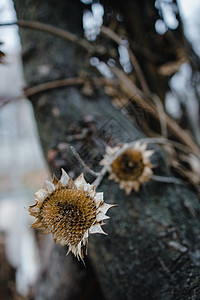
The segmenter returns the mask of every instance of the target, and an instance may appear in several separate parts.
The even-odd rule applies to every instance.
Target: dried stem
[[[165,145],[168,144],[174,147],[175,148],[176,148],[187,154],[193,153],[194,154],[198,157],[200,158],[200,155],[195,154],[193,150],[192,152],[192,149],[187,146],[184,145],[180,143],[176,142],[175,141],[164,138],[140,138],[142,139],[138,139],[138,141],[143,142],[150,143],[161,144]],[[132,144],[136,143],[135,142],[135,141],[131,143]]]
[[[153,103],[149,101],[150,99],[137,87],[135,85],[128,77],[125,73],[116,67],[111,67],[112,71],[119,81],[119,86],[120,84],[121,88],[127,96],[135,100],[138,104],[139,105],[153,116],[158,119],[159,119],[158,111],[157,111],[156,107]],[[181,141],[187,146],[198,156],[200,156],[200,150],[196,143],[193,140],[190,135],[189,133],[184,130],[172,119],[165,113],[164,113],[166,121],[168,127],[179,139]]]
[[[97,178],[93,181],[92,185],[96,186],[96,188],[99,186],[105,175],[108,170],[108,169],[110,165],[105,165],[107,166],[104,166],[100,172],[100,173]]]
[[[69,78],[58,80],[53,81],[40,84],[26,89],[25,90],[24,92],[27,97],[30,96],[37,94],[41,92],[49,90],[58,88],[59,87],[64,87],[74,85],[80,85],[84,84],[84,79],[80,77],[76,77],[78,78]]]
[[[140,90],[122,71],[115,67],[112,67],[112,71],[119,80],[119,84],[124,92],[127,96],[133,98],[141,107],[154,116],[158,119],[162,118],[162,122],[161,126],[163,127],[163,121],[164,119],[163,114],[165,117],[166,123],[169,129],[187,146],[198,156],[200,156],[200,152],[199,148],[188,133],[184,130],[172,119],[165,113],[159,115],[157,110],[155,104],[150,101],[151,99],[148,86],[146,83],[144,76],[140,67],[134,55],[128,47],[130,58],[135,69],[141,84],[143,91]],[[100,51],[97,47],[92,46],[86,39],[81,39],[75,35],[65,30],[58,28],[54,26],[39,22],[35,21],[18,20],[17,22],[11,23],[0,24],[0,26],[15,25],[22,27],[39,30],[53,34],[63,38],[82,47],[90,53],[98,52],[102,52],[102,46]],[[122,39],[115,33],[110,29],[103,26],[102,25],[101,32],[106,35],[119,44],[123,44]],[[2,104],[1,107],[11,101],[7,101]],[[24,97],[24,96],[16,97],[15,100]],[[61,86],[64,86],[63,82]]]
[[[103,26],[101,26],[101,33],[108,37],[114,41],[119,45],[122,45],[126,47],[129,54],[130,60],[134,68],[140,82],[142,88],[145,94],[150,94],[150,89],[149,89],[143,73],[141,68],[134,54],[130,48],[131,47],[127,46],[127,43],[124,43],[123,39],[112,30],[110,28]]]
[[[158,113],[160,121],[161,128],[161,132],[163,137],[167,138],[167,127],[166,116],[163,105],[162,101],[160,99],[156,94],[152,94],[152,96],[151,97],[155,104],[157,108]]]
[[[36,21],[26,20],[18,20],[18,21],[10,23],[8,23],[0,24],[0,26],[18,25],[20,27],[26,28],[33,29],[46,32],[60,37],[65,39],[73,43],[75,43],[87,50],[87,52],[92,52],[96,51],[92,45],[85,39],[82,39],[74,34],[71,33],[66,30],[58,28],[58,27],[40,22]]]
[[[151,178],[152,179],[159,182],[170,183],[178,184],[183,185],[185,185],[185,182],[177,178],[171,177],[160,176],[156,175],[152,175]]]
[[[77,152],[73,146],[70,146],[70,148],[73,154],[85,170],[93,176],[97,177],[98,176],[101,174],[98,172],[96,172],[92,170],[86,165]]]
[[[23,93],[22,95],[15,97],[10,98],[1,103],[0,104],[0,110],[2,108],[9,103],[14,101],[24,99],[25,97]]]
[[[64,87],[76,85],[82,85],[86,83],[88,81],[90,81],[98,86],[99,85],[105,85],[103,84],[113,85],[117,82],[116,81],[102,77],[89,79],[87,78],[79,77],[75,77],[73,78],[69,78],[52,81],[33,86],[34,87],[27,88],[25,89],[23,94],[19,96],[8,99],[2,103],[0,105],[0,109],[5,105],[13,101],[18,100],[35,95],[36,94],[50,90],[62,87]]]
[[[124,87],[123,89],[125,93],[127,86],[128,88],[128,92],[131,91],[131,94],[135,101],[143,108],[152,114],[156,117],[160,119],[162,135],[167,137],[167,125],[171,130],[171,131],[185,144],[193,149],[194,152],[199,155],[200,151],[198,147],[189,134],[182,129],[177,123],[166,114],[163,108],[162,102],[160,100],[157,95],[152,95],[148,86],[141,68],[135,56],[129,47],[127,47],[121,38],[114,32],[109,28],[102,26],[101,28],[101,32],[108,37],[120,45],[126,46],[133,66],[140,81],[143,91],[143,92],[139,90],[129,78],[124,73],[119,70],[117,71],[117,68],[112,68],[113,73],[117,76],[119,80],[119,76],[122,81]],[[152,100],[156,104],[156,108],[150,104],[148,100]],[[146,105],[143,101],[148,102]],[[122,73],[119,75],[119,71]],[[157,112],[155,111],[157,107]],[[158,111],[158,116],[157,114]]]

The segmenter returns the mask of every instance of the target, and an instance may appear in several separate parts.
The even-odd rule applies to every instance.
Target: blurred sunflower
[[[114,180],[119,183],[119,187],[122,189],[125,189],[127,195],[129,195],[133,189],[136,191],[138,191],[141,184],[150,180],[152,173],[152,165],[150,161],[150,157],[155,152],[152,150],[147,150],[147,144],[138,142],[136,142],[133,147],[127,148],[128,144],[123,145],[126,149],[115,158],[117,154],[122,147],[112,147],[114,148],[108,147],[106,149],[106,153],[103,159],[100,164],[105,166],[109,165],[108,171],[110,172],[109,178]]]

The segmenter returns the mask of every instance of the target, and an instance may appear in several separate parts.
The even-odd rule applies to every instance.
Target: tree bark
[[[189,187],[174,184],[160,183],[152,181],[143,186],[138,194],[133,192],[127,197],[114,181],[109,181],[106,175],[98,190],[104,192],[105,201],[119,205],[109,211],[110,220],[106,224],[104,228],[109,236],[94,235],[89,238],[89,260],[98,281],[103,294],[100,299],[164,299],[196,299],[200,298],[199,274],[200,257],[199,253],[200,237],[200,207],[197,195]],[[79,164],[71,152],[70,145],[74,146],[78,153],[91,168],[97,170],[107,144],[114,145],[120,142],[132,141],[143,136],[134,123],[129,120],[125,114],[115,108],[101,88],[95,91],[92,97],[84,97],[79,85],[43,93],[31,97],[35,113],[44,154],[53,172],[59,177],[61,166],[75,178],[82,171]],[[92,75],[92,71],[89,66],[87,53],[73,44],[56,37],[44,33],[20,29],[24,56],[24,70],[26,79],[29,84],[33,84],[65,77],[74,77],[81,70]],[[45,1],[29,0],[22,4],[20,0],[15,1],[18,18],[30,19],[50,23],[69,30],[79,36],[82,35],[81,19],[83,7],[80,1],[57,1],[53,0]],[[71,262],[72,256],[65,257],[64,252],[60,246],[56,244],[48,266],[52,271],[47,273],[48,285],[42,278],[38,283],[37,291],[35,299],[41,299],[41,290],[57,280],[56,288],[62,291],[59,299],[73,299],[66,296],[69,285],[64,285],[63,280],[53,275],[55,265],[59,266],[63,276],[68,280],[69,273],[63,265]],[[157,165],[155,172],[160,175],[167,174],[165,163],[165,155],[158,147],[154,146],[156,152],[153,163]],[[77,276],[81,268],[78,262],[73,269],[72,275],[74,279],[72,286],[86,284],[88,275],[84,275],[85,281]],[[83,294],[79,299],[89,299],[94,291],[89,295],[82,289]],[[50,296],[44,295],[42,299],[55,299],[56,289]],[[92,181],[92,176],[86,173],[86,180]],[[64,255],[57,260],[56,252]],[[89,264],[86,260],[86,271]]]

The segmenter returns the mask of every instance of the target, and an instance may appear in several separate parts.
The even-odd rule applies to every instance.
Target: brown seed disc
[[[129,150],[131,149],[124,151],[122,154],[117,157],[111,165],[112,170],[120,180],[129,181],[133,181],[139,178],[142,174],[144,170],[145,165],[144,167],[143,158],[141,152],[136,150]]]
[[[39,221],[43,224],[45,228],[51,228],[55,241],[60,242],[67,244],[76,245],[81,241],[86,230],[90,228],[95,221],[96,217],[96,206],[94,202],[93,198],[90,197],[89,193],[81,190],[69,189],[62,187],[56,190],[45,199],[41,208],[40,211]]]

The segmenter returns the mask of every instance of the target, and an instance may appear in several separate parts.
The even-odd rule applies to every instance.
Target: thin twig
[[[140,107],[141,107],[145,110],[153,115],[155,115],[157,112],[155,108],[156,107],[152,107],[151,104],[144,100],[145,96],[145,95],[125,74],[125,73],[118,68],[113,66],[112,65],[111,70],[116,77],[119,80],[119,84],[122,90],[128,97],[134,99]]]
[[[165,126],[165,122],[170,129],[182,142],[188,146],[199,156],[200,150],[196,143],[192,139],[190,135],[184,130],[172,119],[162,110],[161,114],[161,107],[159,103],[158,115],[157,116],[156,108],[148,100],[152,99],[158,106],[158,102],[154,96],[153,99],[150,95],[150,91],[146,82],[145,78],[138,62],[136,58],[130,48],[127,48],[129,52],[130,58],[132,58],[132,63],[134,67],[139,79],[144,92],[144,93],[138,88],[134,84],[124,73],[115,67],[111,68],[113,72],[117,77],[117,78],[121,80],[123,84],[123,89],[125,93],[127,93],[134,98],[140,106],[157,118],[161,120],[161,128],[166,137],[167,132]],[[119,44],[124,44],[122,39],[114,32],[110,29],[103,26],[101,28],[101,32]]]
[[[162,136],[165,136],[163,137],[167,138],[167,127],[166,116],[163,105],[162,101],[160,99],[156,94],[152,94],[151,97],[155,104],[157,108],[158,113],[160,121],[161,129]]]
[[[26,28],[33,29],[46,32],[60,37],[65,39],[73,43],[75,43],[87,50],[87,52],[95,52],[96,50],[96,48],[91,45],[86,39],[82,39],[74,34],[66,30],[58,28],[58,27],[44,23],[36,21],[26,20],[17,20],[16,22],[0,24],[0,26],[6,26],[17,25],[20,27]]]
[[[7,100],[0,104],[0,109],[7,104],[14,101],[22,99],[28,97],[32,96],[41,92],[61,87],[75,85],[79,85],[84,84],[84,79],[80,77],[76,77],[78,78],[70,78],[59,80],[52,81],[44,83],[28,88],[25,89],[22,95],[15,97],[7,99]]]
[[[160,176],[156,175],[152,175],[151,178],[152,179],[159,182],[172,183],[176,184],[185,185],[185,182],[177,178],[171,177]]]
[[[70,148],[73,154],[85,170],[93,176],[97,177],[98,176],[101,174],[98,172],[96,172],[92,170],[86,165],[77,152],[73,146],[70,146]]]
[[[119,84],[124,92],[127,96],[134,99],[138,104],[139,105],[153,116],[159,120],[159,116],[156,107],[152,102],[148,101],[150,99],[137,87],[136,87],[134,83],[130,80],[126,74],[116,67],[111,67],[112,71],[119,81]],[[200,156],[200,150],[196,143],[193,140],[190,135],[189,133],[184,130],[171,118],[165,113],[166,122],[168,127],[179,139],[181,141],[187,146],[198,156]]]
[[[114,41],[118,44],[120,45],[124,45],[123,41],[119,35],[114,32],[114,31],[107,27],[103,26],[102,25],[100,29],[101,33],[102,33],[106,36],[110,38],[110,39]]]
[[[76,77],[72,78],[69,78],[52,81],[36,85],[32,87],[28,88],[25,89],[22,95],[15,97],[7,99],[7,100],[0,104],[0,109],[7,104],[13,101],[19,100],[28,97],[32,96],[39,93],[58,88],[76,85],[82,85],[86,83],[88,81],[90,81],[98,86],[99,85],[105,85],[103,84],[111,85],[115,85],[116,82],[114,80],[105,78],[104,77],[94,78],[90,79],[81,77]]]
[[[100,173],[97,178],[93,181],[92,185],[93,185],[97,188],[100,184],[104,177],[107,171],[108,171],[109,165],[108,166],[104,166],[100,172]]]
[[[26,89],[25,90],[24,92],[27,97],[30,96],[37,94],[41,92],[53,89],[55,89],[60,87],[64,87],[74,85],[82,85],[85,83],[85,79],[81,77],[77,77],[73,78],[69,78],[52,81],[40,84]]]
[[[144,75],[140,66],[136,58],[136,57],[130,48],[127,49],[130,57],[130,60],[133,66],[140,81],[141,86],[143,90],[146,95],[150,95],[150,90],[145,79]]]
[[[162,144],[164,145],[169,144],[178,149],[188,154],[190,153],[194,153],[194,151],[190,148],[189,147],[182,144],[169,139],[163,138],[143,138],[139,139],[140,142],[153,143],[158,144]],[[195,154],[196,156],[200,158],[200,155]]]
[[[122,45],[126,47],[129,54],[130,60],[134,68],[140,82],[142,88],[145,93],[146,94],[150,94],[150,89],[149,89],[143,73],[141,68],[134,54],[130,48],[131,47],[127,46],[127,43],[124,43],[123,39],[117,34],[114,31],[107,27],[103,26],[101,26],[101,33],[108,37],[114,41],[119,45]]]
[[[1,109],[6,105],[12,102],[19,100],[25,99],[26,97],[25,93],[24,95],[23,93],[22,95],[15,97],[10,98],[6,100],[5,101],[0,103],[0,109]]]
[[[75,35],[65,30],[57,28],[56,26],[48,25],[44,23],[33,21],[18,20],[17,22],[10,23],[0,24],[0,26],[17,25],[21,27],[27,27],[25,28],[35,29],[53,34],[61,37],[74,43],[76,43],[87,50],[90,53],[94,52],[98,50],[97,48],[92,46],[87,40],[81,39]],[[117,77],[121,86],[124,91],[129,97],[133,97],[135,101],[150,113],[157,118],[160,118],[157,114],[156,107],[151,103],[145,100],[149,100],[149,97],[143,93],[140,89],[136,87],[132,81],[123,73],[119,70],[114,74],[118,73]],[[188,133],[184,130],[172,119],[165,113],[166,121],[167,125],[172,132],[199,157],[200,152],[199,148]],[[119,37],[115,34],[113,38],[119,44]],[[108,30],[110,29],[107,29],[107,34],[109,37]],[[105,27],[103,27],[103,31],[105,32]],[[117,69],[115,66],[115,72]],[[113,31],[111,35],[113,36]]]

